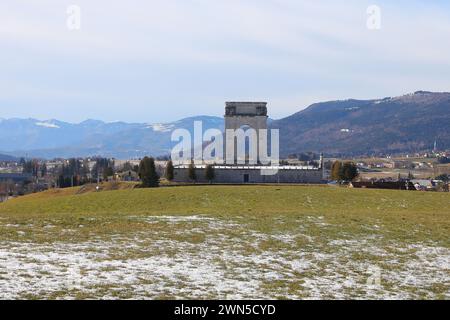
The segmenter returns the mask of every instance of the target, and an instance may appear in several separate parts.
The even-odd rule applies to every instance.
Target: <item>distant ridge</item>
[[[18,161],[19,159],[15,157],[7,155],[1,154],[0,155],[0,161]]]
[[[357,100],[353,99],[316,103],[301,111],[280,120],[269,120],[270,127],[280,129],[280,150],[282,155],[305,152],[324,152],[329,155],[376,155],[400,153],[410,153],[431,150],[436,140],[440,149],[450,149],[450,93],[442,92],[417,91],[403,96],[366,100]],[[48,158],[61,157],[82,157],[98,155],[123,159],[141,157],[145,155],[161,155],[169,153],[174,144],[171,140],[171,132],[177,128],[183,128],[193,131],[193,123],[197,120],[202,121],[204,129],[215,128],[223,130],[224,124],[222,118],[209,116],[195,116],[168,123],[144,123],[106,122],[91,119],[75,124],[55,120],[19,119],[0,119],[0,153],[10,155]],[[269,115],[272,106],[268,104]]]
[[[366,155],[404,153],[408,153],[431,150],[436,139],[441,148],[450,149],[450,92],[436,93],[426,91],[419,91],[403,96],[369,100],[356,100],[332,101],[314,104],[304,110],[286,118],[272,122],[272,127],[280,129],[281,145],[283,154],[295,153],[301,151],[312,151],[338,155]]]

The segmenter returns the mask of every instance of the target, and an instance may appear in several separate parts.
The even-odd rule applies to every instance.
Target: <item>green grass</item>
[[[208,215],[221,218],[244,217],[262,231],[289,229],[290,225],[286,222],[306,216],[322,216],[333,225],[340,225],[350,233],[366,233],[363,225],[381,223],[385,232],[390,232],[398,238],[419,238],[442,242],[448,245],[448,238],[450,223],[450,194],[383,190],[351,189],[314,186],[205,186],[189,187],[181,187],[150,189],[132,189],[75,194],[77,189],[70,189],[60,192],[50,191],[27,196],[4,203],[0,205],[0,217],[11,224],[46,224],[50,223],[74,225],[84,224],[88,227],[99,227],[114,233],[139,227],[132,221],[126,218],[130,216],[163,215]],[[272,220],[276,216],[282,216],[283,224],[274,224]],[[89,221],[89,217],[95,217],[94,223]]]
[[[251,272],[279,272],[279,279],[268,280],[261,276],[258,295],[249,297],[311,297],[308,280],[326,279],[325,275],[336,277],[338,282],[350,277],[357,284],[342,291],[343,297],[363,297],[368,293],[364,285],[366,265],[380,266],[386,274],[383,290],[392,296],[398,292],[413,298],[448,298],[449,287],[436,277],[444,275],[440,268],[426,269],[426,263],[419,264],[418,277],[430,276],[425,286],[418,288],[399,280],[405,272],[413,273],[422,247],[450,249],[450,194],[384,190],[335,188],[324,186],[186,186],[151,189],[133,189],[133,185],[117,185],[96,193],[93,188],[56,190],[30,195],[0,204],[0,243],[8,251],[8,243],[40,246],[38,250],[57,244],[76,245],[96,240],[111,244],[107,257],[97,258],[103,261],[144,261],[169,257],[175,261],[184,261],[186,255],[193,261],[203,261],[205,252],[211,255],[210,264],[222,269],[224,279],[240,279],[245,283],[247,278],[258,277]],[[177,281],[143,277],[137,285],[131,284],[122,285],[123,293],[117,293],[118,284],[88,285],[86,291],[74,288],[77,297],[135,297],[139,291],[139,297],[226,298],[225,293],[214,292],[214,283],[203,286],[188,282],[188,274],[178,275]],[[300,252],[311,264],[307,270],[295,270],[284,264],[297,259]],[[70,291],[59,290],[41,294],[36,297],[58,298],[70,296]],[[141,287],[154,285],[163,288],[162,292],[142,293]],[[106,250],[90,244],[83,252],[96,255]],[[255,255],[260,258],[267,255],[276,257],[277,262],[253,261]],[[322,297],[342,297],[320,287]],[[181,218],[191,216],[199,216],[212,220],[198,221]],[[116,267],[107,265],[102,270],[103,274],[113,273]],[[156,216],[182,217],[176,221],[152,218]],[[206,291],[201,297],[193,293],[196,289]],[[224,259],[223,252],[231,255],[234,259]],[[20,296],[27,297],[32,292],[23,292]],[[433,254],[431,260],[439,258],[438,253]]]

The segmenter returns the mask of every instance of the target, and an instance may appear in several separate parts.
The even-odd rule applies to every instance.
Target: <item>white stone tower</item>
[[[226,102],[225,115],[225,140],[229,143],[235,144],[234,140],[234,136],[227,136],[227,130],[232,130],[234,131],[241,128],[249,127],[256,130],[257,136],[257,151],[258,157],[257,161],[259,164],[259,130],[263,129],[267,129],[267,102]],[[236,144],[235,147],[235,157],[237,154]],[[235,162],[236,163],[237,158],[235,158]]]

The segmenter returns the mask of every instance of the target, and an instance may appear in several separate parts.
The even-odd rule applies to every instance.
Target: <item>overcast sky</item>
[[[300,110],[312,103],[332,99],[361,98],[376,98],[399,95],[417,90],[450,91],[450,1],[388,1],[214,0],[126,0],[2,0],[0,6],[0,118],[33,117],[41,119],[55,118],[75,122],[91,118],[109,121],[162,122],[200,114],[221,116],[227,100],[260,100],[269,102],[269,115],[274,118],[284,117]],[[374,3],[381,9],[381,30],[369,30],[367,26],[367,7]],[[81,30],[70,30],[67,25],[67,7],[74,4],[81,9]]]

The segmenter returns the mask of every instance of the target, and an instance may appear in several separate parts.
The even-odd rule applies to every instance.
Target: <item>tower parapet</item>
[[[225,116],[267,116],[267,102],[226,102]]]
[[[260,163],[259,153],[260,149],[260,130],[267,130],[267,102],[226,102],[225,113],[225,137],[227,146],[230,145],[234,146],[234,165],[240,162],[246,162],[251,159],[251,161],[249,162]],[[237,129],[246,128],[246,126],[255,130],[256,138],[253,142],[256,146],[256,155],[251,158],[249,150],[245,150],[245,154],[243,158],[238,158],[237,145],[235,142],[235,133]],[[227,159],[233,158],[227,156]]]

